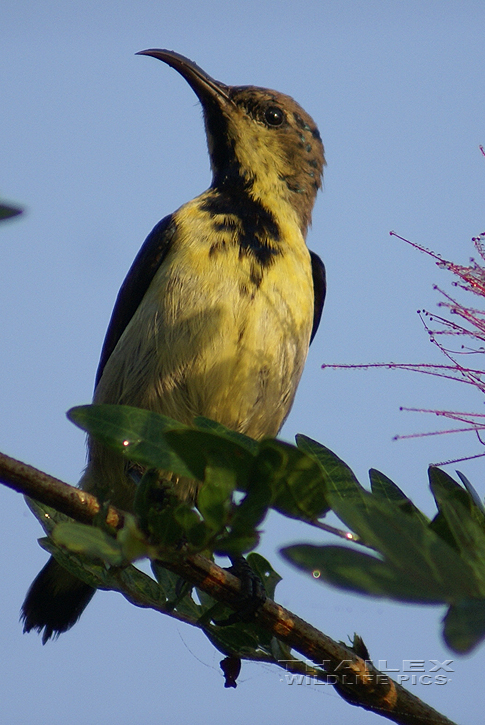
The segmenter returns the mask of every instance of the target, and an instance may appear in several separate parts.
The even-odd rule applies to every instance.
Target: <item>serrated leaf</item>
[[[375,557],[349,548],[338,546],[319,546],[306,544],[285,547],[281,552],[284,558],[319,581],[328,583],[340,588],[377,597],[385,597],[401,601],[426,604],[438,604],[446,601],[441,586],[433,581],[416,581],[413,576],[407,576],[406,572]]]
[[[329,507],[325,497],[326,493],[326,486],[318,464],[308,455],[289,444],[276,440],[266,439],[261,442],[259,451],[252,474],[256,480],[272,489],[272,508],[289,517],[304,520],[314,520],[322,516],[328,511]]]
[[[444,619],[444,626],[443,635],[446,643],[451,649],[460,654],[470,653],[485,637],[485,599],[466,599],[450,607]]]

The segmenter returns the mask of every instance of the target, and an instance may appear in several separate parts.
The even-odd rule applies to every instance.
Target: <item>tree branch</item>
[[[336,691],[350,704],[357,705],[402,725],[454,725],[454,723],[424,703],[400,685],[373,667],[372,663],[363,659],[272,600],[266,600],[255,616],[257,623],[279,640],[298,652],[322,670],[309,666],[304,674],[334,684]],[[28,465],[0,453],[0,482],[13,489],[53,508],[80,522],[91,524],[101,509],[99,502],[93,495],[71,486]],[[162,561],[162,565],[219,601],[237,609],[240,598],[240,581],[235,577],[198,553],[176,561]],[[124,521],[124,513],[110,505],[105,522],[116,529],[121,529]],[[124,583],[120,586],[128,599],[139,606],[153,607],[153,603],[144,600],[138,592],[130,591]],[[293,667],[291,662],[279,662],[280,666],[291,672],[301,672],[302,663],[296,661]],[[194,624],[210,631],[210,626]]]

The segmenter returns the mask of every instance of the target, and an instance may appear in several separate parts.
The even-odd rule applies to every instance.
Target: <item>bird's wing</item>
[[[175,231],[175,223],[172,214],[160,221],[154,228],[148,236],[137,255],[121,287],[116,300],[104,341],[96,376],[95,387],[99,383],[105,366],[123,333],[136,311],[161,264],[169,251]]]
[[[318,255],[311,251],[310,251],[312,271],[314,291],[314,309],[313,326],[311,334],[310,343],[312,342],[319,326],[325,299],[326,291],[326,276],[325,267],[322,261]]]

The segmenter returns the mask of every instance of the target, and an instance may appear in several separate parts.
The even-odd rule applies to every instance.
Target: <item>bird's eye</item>
[[[279,107],[275,106],[271,106],[266,109],[264,116],[266,123],[270,126],[279,126],[283,123],[284,119],[284,112]]]

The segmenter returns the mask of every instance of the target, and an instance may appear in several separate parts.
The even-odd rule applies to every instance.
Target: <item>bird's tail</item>
[[[24,624],[24,632],[29,632],[33,629],[42,634],[42,641],[44,645],[51,636],[55,638],[72,627],[77,621],[94,594],[96,590],[71,574],[66,570],[51,557],[32,583],[21,609],[21,619]]]

